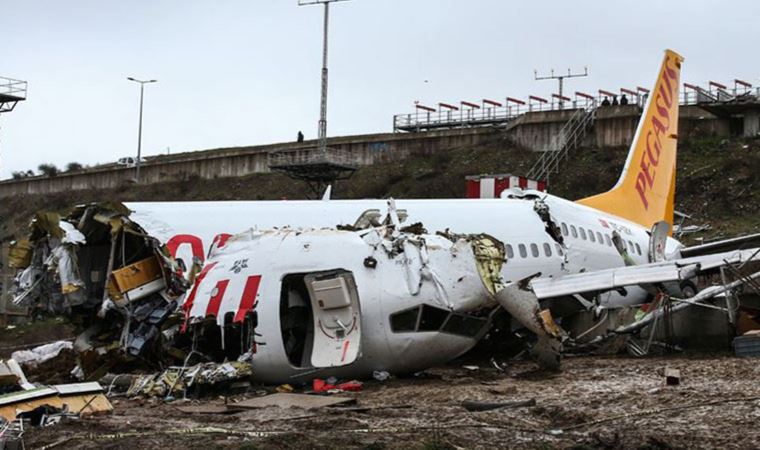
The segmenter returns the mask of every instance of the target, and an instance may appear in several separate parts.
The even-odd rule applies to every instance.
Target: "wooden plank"
[[[275,406],[282,408],[291,408],[314,409],[342,404],[356,404],[355,398],[311,395],[305,394],[278,393],[274,394],[250,399],[229,405],[232,408],[255,409]]]
[[[236,408],[235,405],[225,405],[203,404],[198,405],[193,405],[176,407],[177,410],[185,414],[235,414],[241,412],[243,408]]]

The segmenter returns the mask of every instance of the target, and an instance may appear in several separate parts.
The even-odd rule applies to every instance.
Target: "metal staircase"
[[[592,104],[585,108],[578,108],[557,135],[553,138],[549,149],[543,152],[538,160],[531,168],[527,175],[528,179],[547,181],[550,175],[559,171],[561,162],[567,158],[569,153],[580,145],[587,132],[591,127],[595,119],[596,106]]]

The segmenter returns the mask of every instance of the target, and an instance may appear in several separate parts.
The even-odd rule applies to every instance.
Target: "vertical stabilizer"
[[[654,88],[650,93],[635,135],[622,173],[617,183],[610,191],[576,201],[579,203],[624,218],[648,228],[661,220],[673,225],[679,107],[679,92],[682,57],[673,51],[667,50]]]

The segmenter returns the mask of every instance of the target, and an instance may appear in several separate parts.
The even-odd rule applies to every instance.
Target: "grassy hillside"
[[[693,216],[696,224],[709,223],[714,227],[705,237],[760,231],[760,175],[760,139],[739,139],[729,141],[709,137],[681,143],[679,147],[677,209]],[[524,174],[539,154],[519,148],[499,136],[494,136],[489,142],[476,148],[466,147],[442,149],[433,153],[414,155],[403,161],[389,162],[361,168],[350,180],[340,182],[334,191],[337,198],[434,198],[463,197],[465,192],[464,176],[483,173],[505,173]],[[306,186],[278,174],[257,174],[241,178],[206,180],[195,178],[147,186],[132,186],[111,190],[66,192],[53,195],[16,197],[0,200],[0,239],[7,239],[22,227],[34,211],[41,209],[63,210],[75,204],[96,201],[161,201],[305,198],[309,194]],[[627,148],[590,148],[576,151],[566,163],[563,172],[551,178],[551,193],[573,199],[604,191],[614,184],[625,160]]]

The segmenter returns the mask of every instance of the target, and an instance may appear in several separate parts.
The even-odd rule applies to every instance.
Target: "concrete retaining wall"
[[[315,148],[316,141],[307,141],[300,143],[288,143],[259,146],[191,152],[150,158],[141,168],[141,183],[152,183],[182,179],[194,176],[209,179],[227,177],[237,177],[251,174],[268,172],[267,155],[272,152],[306,150]],[[404,158],[413,152],[431,153],[443,148],[478,145],[495,135],[493,129],[485,128],[446,130],[409,134],[382,134],[341,137],[330,139],[328,145],[333,148],[350,152],[357,164],[366,165],[377,162]],[[133,182],[135,169],[112,164],[89,169],[61,174],[54,177],[34,177],[21,180],[7,180],[0,183],[0,197],[28,194],[42,194],[70,190],[115,188]]]
[[[410,133],[390,133],[331,138],[328,146],[341,150],[348,151],[358,165],[367,165],[382,161],[402,159],[413,153],[432,153],[447,148],[479,145],[501,134],[522,147],[537,151],[551,149],[553,139],[573,114],[573,110],[528,113],[511,122],[504,128],[483,127]],[[268,172],[267,155],[272,152],[307,150],[316,146],[315,140],[299,143],[286,143],[248,147],[208,150],[153,157],[141,168],[141,183],[154,183],[197,176],[208,179],[239,176]],[[8,180],[0,182],[0,197],[28,194],[42,194],[72,190],[116,188],[132,182],[135,169],[111,164],[51,177],[34,177],[21,180]],[[585,139],[585,146],[608,147],[628,146],[632,141],[641,112],[637,105],[599,107],[594,127]],[[708,134],[729,136],[731,127],[728,119],[722,119],[696,106],[681,107],[679,133],[682,138]]]

